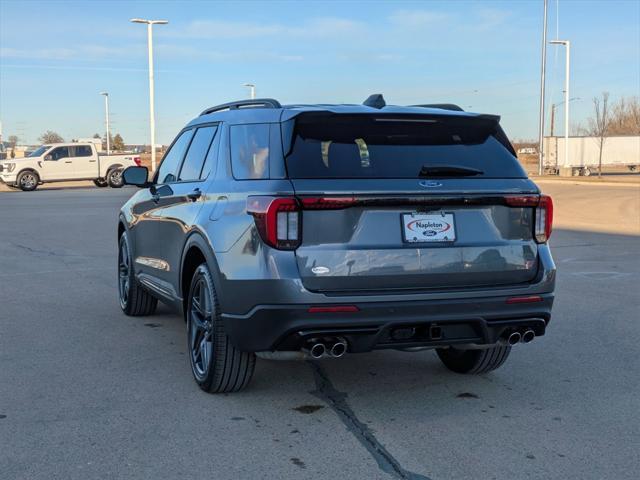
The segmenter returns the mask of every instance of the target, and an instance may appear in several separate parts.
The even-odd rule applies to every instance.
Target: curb
[[[566,179],[552,179],[541,177],[528,177],[536,183],[557,184],[571,184],[575,185],[596,186],[610,186],[629,187],[633,187],[640,188],[640,182],[625,182],[601,181],[585,181]]]

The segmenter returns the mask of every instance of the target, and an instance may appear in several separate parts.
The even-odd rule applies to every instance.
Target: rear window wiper
[[[481,170],[469,167],[450,165],[423,165],[419,173],[419,177],[443,177],[466,176],[472,176],[481,175],[485,172]]]

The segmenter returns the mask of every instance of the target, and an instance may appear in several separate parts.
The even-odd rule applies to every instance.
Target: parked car
[[[114,188],[119,188],[123,185],[121,177],[122,170],[126,167],[140,165],[140,157],[136,155],[104,155],[97,152],[94,143],[56,143],[41,146],[26,157],[0,162],[0,181],[10,186],[20,188],[25,191],[35,190],[39,184],[51,182],[83,180],[91,180],[99,187],[104,187],[108,185]]]
[[[283,105],[272,99],[241,101],[208,108],[177,135],[151,182],[144,167],[128,167],[123,174],[124,183],[142,187],[121,209],[118,226],[118,286],[120,306],[126,315],[152,315],[159,300],[181,311],[186,321],[190,366],[196,382],[207,392],[232,392],[246,387],[253,373],[257,352],[304,352],[312,358],[335,357],[381,349],[412,351],[434,349],[447,368],[460,373],[486,373],[501,366],[516,343],[527,343],[544,334],[551,318],[556,270],[549,247],[553,212],[553,202],[526,176],[496,116],[464,112],[452,105],[387,106],[380,95],[371,97],[362,105]]]

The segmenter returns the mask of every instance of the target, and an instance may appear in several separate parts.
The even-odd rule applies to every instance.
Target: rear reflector
[[[342,305],[338,306],[313,306],[308,309],[308,313],[354,313],[359,311],[358,307],[354,305]]]
[[[543,300],[541,296],[536,295],[532,295],[530,296],[511,297],[506,299],[506,304],[514,304],[531,303],[535,303],[540,302]]]

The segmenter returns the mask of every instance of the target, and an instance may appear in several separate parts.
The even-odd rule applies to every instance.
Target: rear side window
[[[92,151],[90,146],[86,145],[78,145],[80,146],[71,147],[73,151],[74,149],[73,156],[76,157],[88,157],[92,156]]]
[[[230,140],[232,169],[234,178],[239,179],[264,179],[269,178],[269,124],[251,124],[247,125],[239,125],[230,127]]]
[[[291,147],[286,159],[287,170],[290,178],[418,178],[423,167],[454,167],[471,168],[483,172],[475,178],[526,178],[526,174],[514,156],[496,136],[500,130],[495,120],[475,117],[437,116],[421,116],[393,118],[369,115],[301,115],[295,122]]]
[[[197,129],[189,148],[179,174],[178,181],[194,181],[199,180],[203,165],[217,128],[214,126],[208,126]]]
[[[164,157],[158,171],[156,183],[161,184],[175,182],[177,178],[177,171],[183,158],[191,138],[193,134],[193,130],[187,130],[181,133]]]

